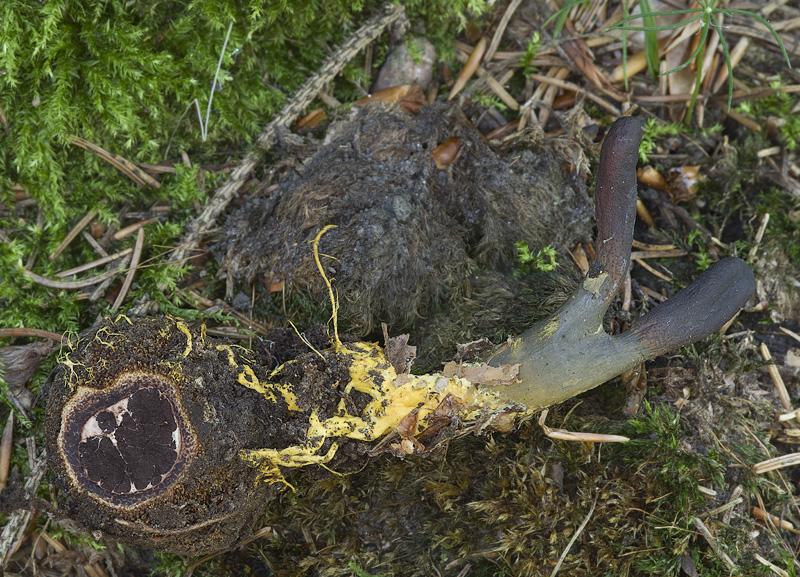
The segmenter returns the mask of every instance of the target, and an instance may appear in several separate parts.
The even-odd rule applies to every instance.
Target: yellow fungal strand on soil
[[[187,344],[186,348],[182,354],[183,357],[187,357],[192,352],[193,348],[192,336],[188,326],[185,321],[176,321],[176,328],[187,337]]]
[[[332,460],[339,446],[335,439],[346,438],[367,442],[374,441],[393,431],[413,412],[418,415],[412,430],[403,432],[411,437],[429,428],[429,419],[448,396],[455,398],[461,420],[473,420],[483,416],[498,415],[509,410],[516,413],[525,410],[496,389],[478,385],[457,375],[447,376],[440,373],[416,376],[407,374],[398,375],[379,344],[362,342],[343,344],[339,338],[337,321],[338,303],[331,284],[320,262],[319,243],[324,233],[336,226],[328,225],[321,229],[312,241],[312,250],[317,267],[328,289],[332,310],[333,334],[330,348],[323,353],[308,345],[327,364],[331,358],[348,366],[349,382],[344,385],[344,393],[349,395],[355,390],[372,398],[358,414],[348,414],[347,404],[342,399],[337,407],[337,415],[323,419],[315,409],[310,410],[305,438],[299,444],[280,449],[267,448],[241,451],[240,458],[261,472],[264,482],[279,482],[291,487],[281,473],[280,467],[300,467],[313,464],[322,466]],[[291,410],[300,411],[298,400],[287,384],[260,383],[251,367],[239,364],[240,355],[235,355],[231,345],[217,345],[215,349],[227,351],[229,365],[241,370],[237,382],[266,396],[270,401],[275,402],[275,391],[280,393]],[[277,381],[299,361],[293,360],[278,367],[268,377]],[[334,440],[324,453],[319,453],[328,439]]]
[[[320,260],[319,253],[319,243],[322,237],[327,231],[337,227],[334,225],[327,225],[320,230],[312,242],[312,249],[316,265],[329,291],[329,296],[332,306],[332,315],[331,319],[333,323],[334,331],[334,349],[339,350],[342,345],[338,335],[338,301],[334,294],[331,284],[325,273]]]
[[[344,438],[362,441],[374,441],[391,432],[403,422],[408,415],[416,411],[420,416],[411,435],[422,432],[429,426],[428,419],[447,397],[451,396],[458,401],[461,419],[469,421],[482,416],[489,416],[513,407],[517,411],[521,410],[499,391],[477,385],[459,376],[446,377],[440,373],[427,375],[398,375],[378,344],[359,342],[339,345],[337,352],[348,359],[350,380],[345,389],[346,393],[353,390],[368,394],[372,399],[358,415],[347,414],[344,402],[339,405],[340,414],[323,420],[314,409],[309,414],[306,438],[302,443],[279,450],[268,448],[241,452],[241,458],[262,472],[265,481],[286,483],[278,467],[300,467],[312,464],[322,465],[331,461],[339,445],[335,440],[324,453],[320,453],[326,440]],[[280,368],[290,367],[295,361],[291,361]]]
[[[236,360],[236,354],[234,353],[232,345],[216,345],[215,349],[219,351],[223,351],[227,352],[228,362],[231,367],[239,371],[237,379],[238,383],[246,387],[256,391],[266,396],[270,401],[274,402],[278,401],[275,395],[276,390],[281,395],[290,410],[296,411],[300,411],[296,395],[291,391],[287,385],[282,385],[271,383],[261,383],[251,366],[244,363],[240,365]]]

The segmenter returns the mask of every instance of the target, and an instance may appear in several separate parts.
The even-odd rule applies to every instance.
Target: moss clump
[[[142,209],[159,200],[170,205],[169,219],[147,242],[169,246],[178,238],[187,219],[215,185],[211,171],[176,167],[175,175],[161,175],[159,190],[142,189],[96,156],[71,144],[70,136],[78,136],[132,161],[154,164],[167,160],[175,165],[180,152],[185,151],[195,166],[219,165],[240,154],[259,133],[263,125],[327,55],[331,47],[347,37],[379,3],[373,0],[246,2],[204,0],[163,3],[152,1],[131,3],[115,0],[100,2],[58,0],[42,4],[11,0],[0,5],[0,202],[11,207],[22,189],[40,211],[18,211],[0,216],[0,228],[15,240],[0,243],[0,298],[14,299],[13,308],[5,300],[0,325],[36,327],[59,331],[84,328],[87,303],[76,303],[72,293],[36,289],[25,295],[30,284],[20,274],[21,267],[35,262],[37,274],[48,275],[95,258],[88,249],[71,247],[54,264],[46,260],[71,227],[88,212],[97,208],[101,222],[119,225],[120,206]],[[469,10],[485,11],[483,0],[436,1],[431,3],[413,2],[407,5],[410,18],[422,18],[437,35],[447,36]],[[137,296],[173,285],[186,269],[159,267]],[[214,96],[205,139],[192,102],[205,112],[212,89]],[[228,28],[233,23],[216,85],[213,81]]]

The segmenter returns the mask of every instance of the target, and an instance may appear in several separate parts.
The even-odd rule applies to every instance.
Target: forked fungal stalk
[[[618,119],[608,132],[601,151],[596,190],[596,216],[598,232],[596,256],[585,278],[568,301],[557,311],[528,330],[489,362],[493,365],[519,364],[519,382],[510,385],[504,393],[530,410],[560,402],[599,385],[642,362],[703,338],[718,330],[744,306],[755,290],[754,276],[743,260],[736,258],[725,258],[709,267],[695,282],[636,321],[627,332],[612,337],[603,330],[603,318],[629,267],[636,209],[637,185],[636,167],[642,134],[638,120],[629,117]]]
[[[54,483],[62,489],[57,513],[109,537],[148,548],[197,556],[231,547],[240,541],[278,488],[290,485],[284,475],[293,468],[316,465],[334,468],[386,449],[398,455],[422,452],[453,436],[468,421],[473,431],[511,430],[516,415],[558,402],[601,384],[637,363],[709,335],[735,314],[753,293],[754,277],[741,259],[725,259],[709,268],[696,282],[637,321],[627,333],[611,337],[602,328],[603,317],[628,268],[635,213],[636,189],[635,169],[641,130],[637,121],[628,117],[614,123],[603,146],[597,185],[598,254],[581,286],[562,308],[518,338],[487,365],[446,365],[441,374],[409,375],[403,343],[398,361],[375,343],[342,343],[335,329],[328,348],[301,355],[272,370],[260,365],[251,351],[208,338],[204,325],[193,327],[174,317],[108,319],[70,345],[51,375],[45,429],[47,457]],[[315,241],[313,247],[320,273],[324,276]],[[335,318],[337,306],[331,290]]]

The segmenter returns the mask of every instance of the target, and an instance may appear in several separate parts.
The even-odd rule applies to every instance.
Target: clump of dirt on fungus
[[[417,117],[379,104],[354,109],[348,117],[332,124],[319,151],[274,193],[248,201],[228,218],[225,238],[214,248],[223,269],[237,284],[264,286],[264,280],[283,279],[289,287],[324,300],[326,289],[313,260],[309,243],[325,225],[337,226],[322,237],[320,248],[340,298],[339,318],[343,330],[362,336],[373,334],[385,321],[391,335],[411,329],[413,342],[432,358],[452,357],[456,344],[480,337],[501,338],[522,329],[542,314],[536,312],[561,301],[576,282],[574,266],[560,266],[555,274],[541,272],[523,281],[512,277],[517,241],[525,241],[533,252],[549,245],[560,251],[562,264],[568,261],[564,248],[591,236],[592,206],[582,177],[569,172],[554,143],[544,138],[539,128],[529,129],[502,146],[489,144],[456,106],[440,103],[422,108]],[[453,136],[460,137],[460,151],[446,169],[437,169],[431,151]]]

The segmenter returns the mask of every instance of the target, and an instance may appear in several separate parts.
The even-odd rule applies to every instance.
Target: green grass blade
[[[778,34],[768,21],[758,14],[742,10],[730,9],[722,9],[717,11],[719,12],[728,15],[734,14],[751,17],[766,26],[778,44],[781,50],[789,68],[791,68],[791,63],[787,52],[783,43]]]
[[[647,16],[680,15],[685,14],[697,14],[694,18],[676,23],[671,25],[665,25],[662,27],[658,27],[659,30],[664,29],[664,30],[681,27],[701,17],[702,17],[702,9],[684,9],[682,10],[677,10],[658,12],[651,12],[632,15],[622,19],[621,21],[608,28],[607,30],[622,29],[640,29],[640,27],[629,27],[625,25],[630,21],[641,19]]]
[[[653,15],[649,0],[639,0],[645,27],[650,28],[644,32],[645,48],[646,60],[651,77],[654,79],[658,78],[660,56],[658,49],[658,39],[656,29],[655,17]]]
[[[692,116],[694,111],[697,98],[699,94],[702,81],[703,61],[704,61],[707,38],[710,30],[710,17],[714,14],[710,12],[703,16],[703,34],[698,46],[698,50],[696,58],[697,71],[696,71],[694,88],[692,92],[692,96],[689,104],[687,108],[687,113],[685,117],[685,122],[686,126],[690,125]],[[694,56],[689,59],[694,60]]]
[[[561,9],[560,9],[545,21],[545,26],[555,19],[556,21],[553,34],[553,38],[556,39],[562,30],[567,17],[572,8],[580,4],[588,2],[590,0],[568,0]]]
[[[647,31],[651,30],[656,31],[668,30],[681,28],[701,18],[703,14],[694,9],[690,11],[679,11],[683,13],[690,12],[696,13],[695,17],[672,24],[667,24],[650,27],[648,26],[633,26],[623,25],[626,21],[630,21],[652,15],[653,16],[659,16],[667,13],[652,12],[647,14],[641,14],[632,16],[621,21],[613,26],[608,28],[607,31],[618,29],[620,30],[635,31]]]
[[[661,74],[660,76],[665,76],[678,71],[682,70],[688,66],[692,61],[694,61],[703,48],[705,44],[708,34],[708,26],[704,27],[703,37],[694,51],[682,64],[672,69]]]
[[[624,87],[627,92],[629,88],[627,72],[627,31],[623,29],[622,32],[622,59],[624,82]],[[627,16],[629,12],[629,7],[628,0],[623,0],[623,15]]]
[[[733,86],[733,75],[732,64],[728,47],[720,24],[713,12],[711,15],[711,19],[719,37],[728,71],[728,104],[727,108],[730,112],[732,102]]]

